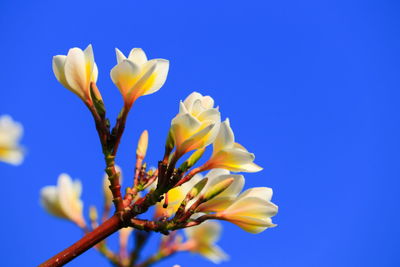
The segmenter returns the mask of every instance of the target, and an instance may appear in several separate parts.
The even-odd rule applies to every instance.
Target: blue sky
[[[220,266],[267,266],[272,267],[295,266],[400,266],[399,242],[399,140],[400,34],[399,3],[395,1],[264,1],[260,0],[236,1],[42,1],[2,0],[0,4],[0,82],[0,114],[10,114],[26,127],[22,143],[28,151],[24,165],[16,167],[0,163],[3,191],[1,198],[3,205],[0,226],[2,266],[35,266],[78,239],[82,234],[72,224],[49,216],[39,206],[40,187],[56,183],[58,174],[65,172],[82,180],[86,213],[89,204],[100,205],[103,162],[94,126],[89,113],[77,97],[57,83],[51,68],[52,55],[65,54],[72,47],[85,47],[91,42],[99,69],[98,85],[105,100],[110,118],[114,119],[122,103],[121,97],[109,78],[109,71],[115,64],[115,46],[127,53],[133,47],[142,47],[150,58],[165,58],[170,60],[170,72],[165,86],[156,94],[141,98],[131,113],[117,160],[129,178],[133,170],[135,145],[142,130],[148,129],[150,134],[148,163],[153,166],[162,156],[163,144],[171,120],[178,110],[178,102],[194,90],[212,96],[220,107],[223,118],[229,117],[237,140],[256,154],[256,162],[265,168],[262,172],[246,175],[246,187],[265,186],[274,188],[273,201],[280,206],[279,214],[273,219],[279,226],[254,236],[226,223],[219,245],[232,257],[230,261]],[[199,256],[182,253],[163,262],[158,266],[214,266]],[[108,266],[107,262],[92,249],[68,266]],[[155,238],[144,251],[149,254],[156,243]]]

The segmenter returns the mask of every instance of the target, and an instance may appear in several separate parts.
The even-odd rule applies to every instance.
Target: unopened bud
[[[224,180],[211,187],[203,196],[203,202],[209,201],[210,200],[215,197],[221,193],[225,190],[233,183],[234,179],[235,178],[231,177]]]
[[[89,217],[90,221],[95,222],[98,220],[98,214],[97,210],[95,206],[90,206],[89,211]]]
[[[143,131],[139,139],[137,147],[136,154],[139,157],[144,158],[146,154],[148,145],[148,131],[146,130],[144,131]]]
[[[190,200],[196,197],[202,190],[207,183],[208,182],[208,178],[204,178],[197,183],[196,184],[189,192],[186,197],[187,200]]]

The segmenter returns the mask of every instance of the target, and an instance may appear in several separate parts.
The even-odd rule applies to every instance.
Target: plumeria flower
[[[21,137],[23,132],[23,128],[21,124],[14,121],[11,117],[7,115],[2,115],[4,116],[0,116],[0,161],[1,161],[15,165],[18,165],[22,163],[24,154],[22,149],[19,145],[19,141]]]
[[[213,142],[218,132],[220,124],[220,113],[217,108],[214,108],[214,100],[209,96],[203,96],[197,92],[193,92],[182,102],[180,102],[180,109],[178,115],[171,121],[171,133],[175,143],[176,149],[176,157],[178,158],[187,152],[207,146]]]
[[[230,205],[224,210],[219,211],[215,214],[216,218],[228,221],[237,225],[247,232],[254,233],[259,233],[269,228],[277,226],[272,223],[271,217],[277,214],[278,210],[277,206],[271,202],[272,194],[272,188],[262,187],[248,189],[244,192]]]
[[[54,56],[52,64],[54,73],[57,79],[63,86],[77,95],[86,103],[91,103],[92,99],[90,91],[90,82],[97,82],[98,72],[97,66],[94,60],[93,50],[91,45],[88,45],[86,49],[83,51],[79,48],[71,48],[66,56],[64,55],[60,55]],[[97,90],[95,93],[97,98],[101,99],[100,93]]]
[[[83,203],[80,198],[82,190],[81,182],[78,180],[72,181],[71,177],[67,174],[61,174],[58,179],[57,186],[47,186],[41,189],[41,203],[47,212],[57,217],[66,219],[72,221],[81,227],[85,227],[85,222],[83,216]]]
[[[120,50],[116,49],[117,65],[110,71],[111,79],[121,92],[126,106],[130,107],[139,96],[152,94],[157,91],[162,87],[166,80],[169,68],[169,61],[164,59],[156,59],[148,60],[146,55],[142,49],[138,48],[131,49],[131,51],[127,59]]]
[[[214,221],[207,221],[197,226],[186,228],[184,230],[187,237],[187,242],[182,245],[188,250],[194,253],[197,253],[215,263],[219,263],[223,261],[228,260],[228,255],[218,246],[215,243],[219,240],[221,232],[221,226],[218,222]]]
[[[226,119],[221,125],[219,132],[213,144],[213,152],[211,157],[204,165],[204,169],[223,168],[235,172],[257,172],[262,170],[262,168],[253,162],[255,158],[254,154],[247,151],[244,147],[237,143],[235,143],[234,134],[230,126],[229,119]]]

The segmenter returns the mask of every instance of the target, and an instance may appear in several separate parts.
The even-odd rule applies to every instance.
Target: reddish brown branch
[[[115,215],[109,219],[102,224],[91,232],[87,234],[81,239],[77,242],[69,247],[48,260],[40,265],[38,267],[56,267],[61,266],[67,263],[84,252],[112,234],[117,231],[122,227],[122,222],[119,216]]]

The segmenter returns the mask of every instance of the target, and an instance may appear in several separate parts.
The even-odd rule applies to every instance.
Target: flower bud
[[[141,135],[139,139],[137,147],[136,154],[138,158],[144,158],[146,154],[148,145],[148,131],[146,130],[144,130]]]
[[[94,206],[90,206],[89,209],[89,217],[90,221],[95,222],[98,220],[98,215],[97,208]]]
[[[187,200],[190,200],[196,197],[203,189],[207,183],[208,182],[208,178],[203,178],[205,179],[200,180],[188,193],[186,197]]]
[[[189,169],[195,165],[200,158],[201,158],[205,151],[206,147],[204,147],[195,151],[180,167],[180,168],[183,172]]]
[[[203,202],[210,200],[218,195],[228,188],[234,181],[235,179],[232,177],[224,180],[211,187],[203,196]]]

